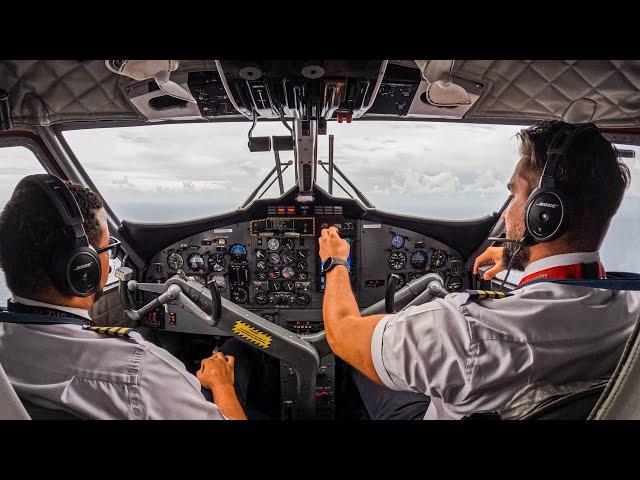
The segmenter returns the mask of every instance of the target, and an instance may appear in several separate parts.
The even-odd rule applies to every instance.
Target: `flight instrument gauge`
[[[224,270],[226,262],[225,263],[224,255],[218,253],[216,254],[210,254],[207,260],[208,265],[210,270],[216,272],[220,272]]]
[[[293,250],[294,246],[294,240],[290,238],[288,238],[284,240],[283,239],[282,246],[283,249],[288,251]]]
[[[277,251],[280,247],[280,242],[279,240],[275,238],[271,238],[268,242],[267,245],[268,249],[272,251]]]
[[[411,256],[410,261],[411,266],[416,269],[421,270],[425,268],[427,264],[427,254],[423,251],[419,250],[414,252]]]
[[[396,249],[399,249],[403,247],[405,243],[405,239],[406,238],[401,235],[395,235],[392,240],[392,247]]]
[[[288,279],[292,278],[295,274],[293,267],[289,266],[287,266],[283,268],[281,272],[283,277],[287,279]]]
[[[436,250],[433,254],[431,263],[433,268],[441,268],[445,266],[447,259],[447,253],[444,251],[440,250]]]
[[[256,266],[257,270],[261,270],[263,271],[267,269],[267,264],[265,260],[259,260],[256,264]]]
[[[406,282],[406,280],[404,274],[396,274],[399,278],[395,288],[396,291],[400,290],[401,288],[405,286]]]
[[[269,271],[268,275],[271,280],[276,279],[280,277],[280,272],[278,269],[274,269],[270,271]]]
[[[268,279],[268,275],[267,273],[263,271],[264,272],[257,272],[256,275],[256,280],[261,281],[265,281]]]
[[[269,263],[273,265],[279,265],[281,261],[281,257],[280,254],[274,252],[270,252],[268,256]]]
[[[404,253],[398,252],[393,252],[390,256],[388,262],[390,268],[395,270],[399,270],[405,267],[406,263],[406,257]]]
[[[266,258],[266,251],[262,249],[259,249],[258,251],[257,249],[255,255],[257,260],[265,260]]]
[[[301,261],[296,264],[296,268],[303,271],[307,269],[307,264],[305,261]]]
[[[408,274],[408,278],[407,281],[410,282],[424,275],[424,273],[422,272],[412,272]]]
[[[264,304],[268,303],[268,296],[266,293],[262,292],[259,292],[255,294],[255,302],[258,304],[264,305]]]
[[[194,253],[188,256],[187,262],[191,270],[196,271],[198,271],[204,269],[205,262],[204,259],[201,254],[197,253]]]
[[[235,303],[239,304],[243,304],[247,302],[248,298],[248,293],[245,288],[239,287],[235,287],[231,289],[231,300]]]
[[[214,283],[217,288],[221,292],[225,290],[226,288],[226,281],[224,276],[220,275],[214,275],[209,279],[207,283],[209,284]]]
[[[239,244],[235,244],[230,247],[229,252],[231,260],[238,263],[245,262],[247,259],[247,248]]]
[[[294,263],[295,259],[295,254],[292,252],[284,252],[282,256],[282,260],[285,265],[291,265]]]
[[[283,282],[282,283],[282,289],[287,292],[293,292],[295,287],[295,285],[293,281],[288,280]]]
[[[308,254],[307,250],[298,250],[296,253],[297,256],[299,260],[304,260],[306,259]]]
[[[451,292],[460,290],[462,287],[462,279],[459,277],[455,276],[449,278],[446,285],[447,290]]]
[[[170,268],[176,270],[178,270],[182,268],[184,264],[184,259],[179,253],[173,252],[167,256],[167,263]]]
[[[299,272],[296,277],[298,281],[306,282],[308,280],[308,276],[307,272]]]

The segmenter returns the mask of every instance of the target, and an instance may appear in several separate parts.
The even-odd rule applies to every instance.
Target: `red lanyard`
[[[520,286],[530,281],[542,278],[546,278],[558,280],[571,279],[604,279],[606,275],[605,270],[601,262],[583,263],[552,267],[538,271],[523,277],[519,283]]]

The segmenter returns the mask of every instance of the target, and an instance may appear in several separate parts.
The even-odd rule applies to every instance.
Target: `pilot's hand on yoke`
[[[234,366],[235,360],[233,356],[225,355],[221,352],[217,352],[212,356],[202,360],[200,369],[196,375],[202,386],[211,390],[215,394],[215,390],[222,387],[227,386],[233,387],[234,383]]]
[[[493,267],[484,272],[482,279],[487,280],[492,279],[498,273],[506,269],[503,258],[503,253],[504,247],[488,247],[483,253],[476,258],[473,269],[473,274],[478,274],[478,267],[491,264]]]
[[[323,262],[329,257],[336,257],[346,261],[349,255],[350,249],[350,244],[339,236],[337,228],[332,226],[321,231],[321,235],[319,239],[319,256]]]

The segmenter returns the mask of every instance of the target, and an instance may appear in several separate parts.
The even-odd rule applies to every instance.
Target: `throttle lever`
[[[398,282],[402,279],[396,274],[390,274],[385,293],[385,312],[391,314],[395,313],[395,297],[396,289]]]

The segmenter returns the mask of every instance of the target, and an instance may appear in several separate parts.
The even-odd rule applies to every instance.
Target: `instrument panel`
[[[390,274],[396,274],[401,278],[397,288],[428,272],[435,272],[441,275],[449,292],[468,288],[469,276],[460,255],[452,249],[430,237],[395,226],[345,217],[339,209],[320,208],[300,215],[291,214],[292,210],[271,210],[283,213],[232,224],[193,235],[167,247],[154,256],[145,275],[146,282],[162,282],[179,272],[202,284],[214,284],[224,297],[282,326],[298,333],[313,332],[323,329],[321,312],[325,285],[318,253],[318,238],[323,227],[336,226],[351,248],[348,265],[353,292],[361,310],[383,298]],[[204,333],[204,328],[186,311],[171,311],[155,312],[142,323],[148,326],[190,333]]]

